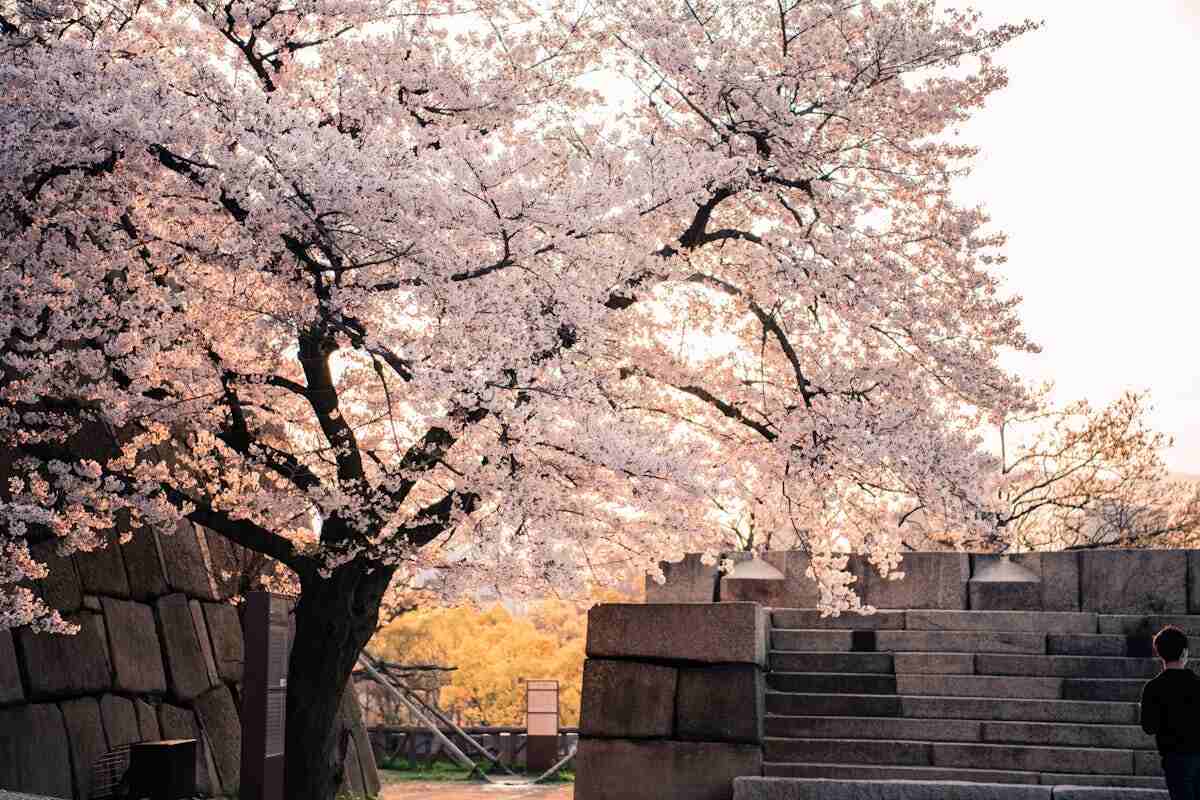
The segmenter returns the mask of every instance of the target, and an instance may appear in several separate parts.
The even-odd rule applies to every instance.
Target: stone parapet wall
[[[186,522],[170,537],[141,531],[131,542],[69,557],[59,556],[48,542],[34,547],[37,556],[49,562],[49,575],[33,587],[41,598],[81,628],[76,636],[40,634],[27,629],[0,632],[0,788],[66,798],[88,799],[92,790],[92,766],[96,759],[125,744],[164,738],[196,738],[199,742],[198,787],[204,796],[236,796],[239,787],[241,728],[239,713],[243,658],[243,632],[237,607],[231,604],[244,555],[224,538]],[[343,787],[360,794],[379,794],[378,775],[355,699],[350,691],[341,723],[352,731]]]
[[[761,774],[764,709],[764,672],[767,662],[767,617],[755,603],[710,603],[607,604],[594,607],[589,613],[575,790],[575,800],[730,800],[734,776]]]
[[[999,555],[980,553],[928,552],[905,554],[900,568],[906,576],[898,580],[880,578],[863,555],[850,555],[848,567],[863,602],[879,608],[900,609],[1074,611],[1109,613],[1200,614],[1200,550],[1095,550],[1014,554],[1003,564]],[[784,573],[781,580],[744,579],[719,575],[716,566],[703,566],[698,555],[690,554],[681,562],[662,565],[667,582],[663,584],[646,577],[646,603],[706,602],[719,582],[715,596],[722,600],[754,601],[772,607],[808,608],[819,605],[818,587],[805,573],[810,562],[802,551],[781,551],[764,554],[763,559]]]

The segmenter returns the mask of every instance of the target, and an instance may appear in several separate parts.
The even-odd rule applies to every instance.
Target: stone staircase
[[[1150,635],[1165,623],[1179,624],[1190,636],[1200,633],[1200,616],[1107,615],[1075,612],[907,610],[823,619],[815,609],[771,609],[769,672],[766,678],[764,776],[816,779],[889,780],[1085,786],[1165,789],[1153,737],[1143,733],[1137,721],[1141,686],[1160,669],[1150,650]]]

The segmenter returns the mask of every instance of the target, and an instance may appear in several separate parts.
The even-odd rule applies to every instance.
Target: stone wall
[[[1200,614],[1200,551],[1103,549],[1097,550],[1015,554],[1006,560],[993,554],[941,552],[906,553],[900,568],[907,574],[900,580],[881,579],[863,556],[851,555],[848,569],[857,579],[854,585],[864,602],[879,608],[900,609],[1074,611],[1110,613]],[[772,607],[811,608],[818,604],[816,584],[804,574],[808,566],[807,556],[801,551],[769,552],[763,557],[785,575],[781,580],[738,579],[736,575],[720,577],[719,599],[753,601]],[[683,562],[664,565],[665,585],[646,577],[646,603],[703,602],[717,578],[716,567],[704,567],[693,554]]]
[[[604,604],[589,611],[575,790],[575,800],[659,800],[675,798],[694,800],[730,800],[734,776],[761,775],[767,623],[763,610],[752,602],[660,604]]]
[[[40,596],[81,627],[78,636],[39,635],[26,628],[0,632],[0,788],[67,798],[89,798],[92,788],[92,763],[108,751],[133,742],[166,738],[196,738],[201,743],[197,773],[200,792],[206,796],[235,796],[239,787],[240,755],[239,705],[243,662],[243,633],[237,607],[230,603],[242,554],[222,537],[186,522],[170,537],[139,533],[131,542],[65,558],[57,555],[50,544],[35,545],[36,554],[49,563],[50,574],[35,587]],[[358,707],[350,691],[341,722],[353,732],[351,740],[364,746],[349,748],[344,788],[362,794],[378,794],[380,784]]]

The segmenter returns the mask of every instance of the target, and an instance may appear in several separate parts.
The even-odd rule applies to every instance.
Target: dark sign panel
[[[243,690],[241,776],[240,800],[283,800],[283,782],[287,679],[290,640],[289,621],[292,601],[287,597],[266,592],[249,592],[246,597],[244,622],[245,640],[245,661]]]

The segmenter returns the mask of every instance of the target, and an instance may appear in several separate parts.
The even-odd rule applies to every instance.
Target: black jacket
[[[1200,753],[1200,677],[1188,669],[1166,669],[1146,684],[1142,692],[1140,719],[1143,730],[1147,733],[1155,735],[1158,749],[1161,754],[1174,753]]]

